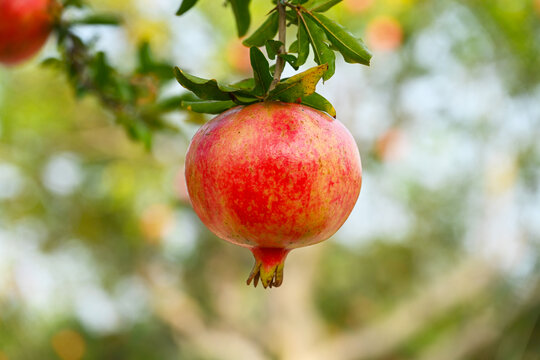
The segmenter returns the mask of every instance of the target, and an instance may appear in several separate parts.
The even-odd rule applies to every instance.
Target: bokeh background
[[[359,201],[347,222],[333,238],[319,245],[293,251],[287,261],[283,286],[266,290],[244,285],[253,262],[250,252],[219,240],[203,227],[190,207],[181,173],[188,142],[202,120],[177,111],[167,118],[178,132],[155,133],[152,151],[131,140],[91,95],[76,101],[65,77],[55,70],[38,66],[39,61],[56,53],[53,38],[37,59],[19,68],[0,68],[0,360],[60,359],[65,360],[96,359],[327,359],[446,359],[540,360],[540,1],[536,0],[345,0],[329,13],[366,41],[375,54],[370,68],[338,62],[336,76],[318,88],[336,106],[338,117],[353,133],[363,157],[364,181]],[[205,1],[183,17],[174,17],[180,0],[93,0],[94,9],[121,13],[126,23],[120,28],[94,26],[80,27],[77,33],[103,51],[121,72],[132,69],[138,42],[148,40],[158,55],[199,76],[238,81],[250,74],[247,51],[236,38],[232,14],[220,1]],[[253,0],[253,30],[271,7],[270,1]],[[183,88],[172,82],[166,94],[182,94]]]

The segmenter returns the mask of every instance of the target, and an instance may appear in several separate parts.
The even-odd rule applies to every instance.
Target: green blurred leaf
[[[64,0],[62,5],[64,9],[70,7],[82,8],[85,4],[86,3],[82,0]]]
[[[186,110],[195,112],[199,113],[218,114],[237,105],[231,100],[227,101],[199,100],[195,101],[181,101],[181,107]]]
[[[320,28],[317,25],[314,21],[307,17],[302,16],[300,20],[303,23],[299,30],[303,28],[309,41],[310,42],[314,52],[314,59],[316,63],[320,65],[324,64],[328,64],[328,71],[324,74],[323,79],[327,80],[331,78],[335,72],[335,54],[325,42],[326,38],[324,31]]]
[[[60,68],[61,70],[64,66],[64,64],[62,60],[57,58],[50,57],[43,60],[40,65],[44,67],[47,67],[59,70]]]
[[[116,15],[112,14],[93,14],[91,15],[80,19],[76,19],[69,22],[70,25],[101,25],[114,26],[122,24],[122,19]]]
[[[306,1],[305,6],[308,10],[316,12],[324,12],[328,10],[339,3],[344,0],[311,0],[307,2]]]
[[[255,46],[260,47],[265,45],[266,41],[274,38],[278,31],[278,23],[279,17],[277,12],[272,12],[265,21],[253,34],[243,41],[243,45],[250,47]]]
[[[325,98],[321,95],[315,92],[313,94],[306,96],[302,99],[302,104],[304,104],[327,113],[331,116],[335,118],[336,116],[336,111],[332,104]]]
[[[90,66],[92,77],[98,88],[102,89],[111,84],[113,70],[108,63],[106,56],[104,52],[101,51],[96,54]]]
[[[181,5],[177,12],[176,13],[177,16],[179,16],[183,14],[189,10],[196,4],[198,0],[183,0]]]
[[[329,40],[340,52],[343,56],[346,62],[351,63],[358,63],[366,65],[369,65],[372,55],[363,42],[355,37],[349,32],[344,27],[323,15],[318,13],[306,13],[308,17],[314,21],[318,26],[324,30]]]
[[[238,35],[240,37],[244,36],[247,32],[249,28],[251,19],[250,15],[249,6],[251,0],[229,0],[230,4],[231,4],[236,23]]]
[[[216,80],[212,79],[212,80],[203,79],[186,73],[177,67],[175,67],[174,70],[175,76],[178,82],[185,88],[191,91],[195,94],[200,98],[204,100],[230,100],[230,95],[223,91],[219,89],[218,85]]]
[[[192,93],[183,93],[185,94],[173,96],[159,100],[159,101],[151,105],[159,112],[165,112],[174,111],[182,108],[181,107],[182,101],[195,101],[199,99]]]
[[[324,64],[309,69],[290,78],[281,81],[269,94],[269,99],[274,99],[289,102],[300,102],[305,97],[314,93],[318,82],[322,77],[328,68],[328,64]]]
[[[123,124],[128,134],[133,140],[142,142],[147,150],[150,150],[152,146],[152,133],[146,124],[136,119],[131,118],[125,115],[117,116],[117,121],[122,124]]]
[[[257,47],[251,47],[250,51],[250,55],[251,65],[253,69],[255,85],[253,92],[257,95],[261,96],[265,95],[269,88],[272,81],[272,76],[269,69],[269,64],[264,55]]]
[[[173,67],[169,64],[163,62],[159,62],[154,59],[149,43],[145,41],[140,44],[138,50],[137,57],[138,55],[138,62],[137,73],[144,74],[152,74],[156,76],[162,80],[171,80],[174,76]]]

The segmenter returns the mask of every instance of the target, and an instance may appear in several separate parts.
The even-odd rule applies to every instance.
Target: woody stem
[[[283,0],[278,0],[277,9],[279,17],[278,24],[278,39],[282,44],[278,50],[273,80],[269,88],[269,92],[273,90],[279,82],[285,65],[285,61],[280,55],[286,53],[285,45],[286,41],[286,15],[285,4]]]

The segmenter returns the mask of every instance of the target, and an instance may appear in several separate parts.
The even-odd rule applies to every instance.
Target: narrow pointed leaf
[[[297,49],[298,57],[295,64],[298,68],[305,63],[309,55],[309,39],[307,31],[305,26],[303,23],[299,23],[296,42],[297,44]]]
[[[199,101],[181,101],[181,107],[186,110],[195,112],[199,113],[218,114],[237,105],[232,101],[222,101],[204,100]]]
[[[204,100],[230,100],[230,95],[223,91],[219,89],[216,79],[208,80],[197,77],[186,73],[181,70],[176,66],[174,69],[175,76],[178,82],[185,88],[191,91],[200,98]]]
[[[122,20],[117,16],[113,14],[94,14],[83,18],[70,21],[70,25],[104,25],[115,26],[121,24]]]
[[[251,47],[250,51],[250,55],[251,65],[253,69],[254,76],[255,82],[255,88],[253,92],[257,95],[263,96],[268,90],[272,81],[272,76],[269,69],[269,64],[264,55],[257,47]]]
[[[182,15],[183,14],[192,8],[197,2],[197,0],[183,0],[181,5],[179,9],[176,14],[178,16]]]
[[[309,0],[305,5],[306,8],[311,11],[318,12],[324,12],[328,10],[339,3],[343,1],[344,0]]]
[[[277,12],[272,12],[265,21],[253,34],[243,41],[243,45],[250,47],[254,46],[259,47],[264,46],[267,40],[270,40],[274,38],[278,31],[278,24],[279,16]]]
[[[307,70],[281,82],[270,92],[269,99],[275,99],[287,102],[300,102],[303,98],[312,94],[315,92],[316,86],[319,81],[322,77],[324,73],[328,69],[328,65],[324,64]]]
[[[323,30],[310,18],[306,16],[302,18],[307,37],[308,37],[314,52],[314,59],[316,63],[320,65],[324,64],[328,64],[328,71],[323,75],[323,80],[327,80],[331,78],[335,72],[335,54],[325,42],[326,36]]]
[[[251,0],[229,0],[230,4],[231,4],[236,23],[238,35],[240,37],[244,36],[247,32],[249,28],[251,18],[250,17],[249,5]]]
[[[348,31],[344,27],[323,15],[319,13],[306,13],[308,17],[314,21],[321,28],[325,31],[328,39],[340,52],[343,56],[345,61],[349,63],[358,63],[366,65],[369,65],[370,61],[372,55],[363,42],[359,39],[355,37]]]
[[[301,103],[314,108],[323,111],[327,113],[331,116],[335,118],[336,116],[336,111],[332,104],[325,98],[321,95],[316,92],[312,94],[303,98]]]

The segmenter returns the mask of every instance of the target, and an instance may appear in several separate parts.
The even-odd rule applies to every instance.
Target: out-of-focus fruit
[[[52,29],[54,22],[60,11],[60,5],[54,0],[0,0],[0,63],[7,65],[14,65],[30,58],[36,54],[42,47],[46,41]]]
[[[67,329],[68,330],[63,330],[54,335],[52,339],[52,346],[54,350],[61,360],[80,360],[84,356],[86,349],[86,345],[84,340],[82,336],[76,331]]]
[[[172,227],[174,220],[173,212],[171,208],[164,204],[154,204],[145,209],[140,218],[140,225],[141,231],[146,239],[150,243],[158,243],[167,233]]]
[[[376,51],[391,51],[396,49],[403,43],[403,30],[399,21],[393,17],[384,16],[375,18],[368,24],[366,32],[366,41],[371,48]]]
[[[238,73],[247,75],[251,74],[252,70],[250,62],[250,57],[249,48],[243,45],[241,41],[237,40],[232,40],[227,46],[225,51],[226,59],[230,66]]]
[[[350,12],[354,13],[358,13],[363,12],[367,10],[373,5],[374,1],[375,0],[345,0],[344,3],[345,8]]]
[[[375,144],[375,153],[380,160],[385,161],[396,161],[401,159],[406,151],[406,140],[405,136],[401,130],[397,128],[391,128],[380,136],[377,140]]]

